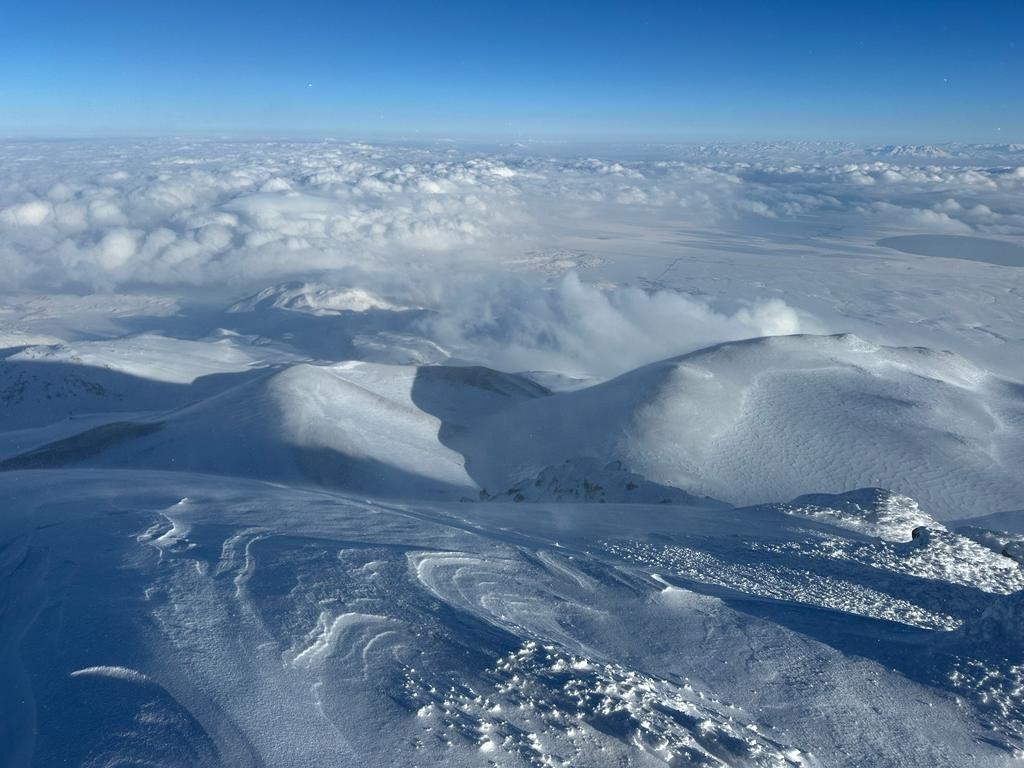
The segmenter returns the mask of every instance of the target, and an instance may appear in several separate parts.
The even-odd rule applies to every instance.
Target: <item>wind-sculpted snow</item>
[[[174,142],[4,143],[0,152],[0,403],[0,766],[349,766],[1010,766],[1024,756],[1024,337],[1024,292],[1015,243],[1024,233],[1022,147],[803,145],[566,148]]]
[[[4,594],[0,756],[5,764],[302,765],[400,764],[789,766],[851,764],[999,765],[1021,749],[1019,669],[1019,593],[993,597],[936,572],[929,575],[800,550],[823,542],[902,547],[771,508],[745,510],[659,505],[393,505],[249,481],[138,471],[5,473],[2,480],[12,507],[0,526]]]
[[[799,497],[783,510],[790,514],[805,516],[889,541],[907,541],[912,540],[914,529],[924,526],[936,526],[934,519],[921,509],[914,499],[877,488],[870,488],[839,494],[812,494]]]
[[[1008,594],[1024,589],[1024,573],[1009,554],[994,553],[966,537],[939,529],[922,530],[912,543],[901,545],[882,543],[865,546],[844,544],[822,543],[819,550],[831,557],[859,562],[881,569],[905,573],[929,579],[937,579],[999,594]]]
[[[1011,533],[989,530],[975,526],[960,526],[955,529],[956,533],[972,540],[989,550],[1011,559],[1020,564],[1024,565],[1024,535],[1017,533]]]
[[[686,683],[679,685],[656,679],[613,664],[601,664],[531,640],[499,660],[485,676],[490,685],[481,693],[454,680],[447,685],[419,679],[414,670],[408,671],[404,691],[411,703],[419,705],[416,715],[427,722],[428,736],[450,747],[458,740],[477,747],[490,764],[504,764],[509,756],[533,767],[601,763],[602,754],[617,751],[618,742],[627,741],[636,751],[634,758],[638,763],[707,766],[805,766],[815,762],[798,749],[785,746],[760,733],[756,724],[748,722],[740,709],[728,705]]]
[[[612,554],[681,579],[719,586],[745,594],[782,601],[791,601],[874,618],[903,623],[926,629],[956,629],[960,624],[954,617],[922,608],[902,599],[893,597],[864,586],[807,570],[766,564],[748,565],[733,563],[701,551],[675,545],[659,546],[637,543],[626,544],[608,543],[608,549]]]

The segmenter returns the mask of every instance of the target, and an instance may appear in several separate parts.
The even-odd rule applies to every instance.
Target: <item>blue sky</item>
[[[882,141],[1024,141],[1024,0],[961,2],[731,2],[453,2],[435,3],[382,0],[371,2],[62,2],[0,3],[0,133],[63,136],[107,134],[198,134],[252,136],[421,137],[425,138],[722,140],[824,138]]]

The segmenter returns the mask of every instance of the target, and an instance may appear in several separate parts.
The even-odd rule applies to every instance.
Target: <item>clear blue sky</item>
[[[64,136],[106,134],[198,134],[254,136],[382,136],[708,140],[822,138],[905,141],[1024,141],[1024,0],[846,2],[789,0],[674,2],[505,2],[498,0],[435,3],[388,0],[365,2],[98,1],[0,0],[0,133]]]

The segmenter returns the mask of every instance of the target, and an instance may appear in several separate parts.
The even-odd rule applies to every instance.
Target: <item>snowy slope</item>
[[[442,442],[448,433],[461,428],[460,422],[534,398],[548,396],[547,390],[529,380],[483,368],[390,366],[367,363],[343,363],[330,366],[298,365],[247,382],[181,410],[130,419],[85,430],[7,458],[5,468],[27,468],[81,464],[199,471],[343,487],[392,497],[420,494],[476,497],[477,488],[465,471],[463,457]],[[20,433],[21,443],[32,439],[32,434]]]
[[[224,331],[205,339],[181,339],[154,333],[147,333],[105,340],[76,341],[47,346],[30,346],[0,360],[0,427],[3,431],[48,425],[75,416],[173,409],[201,400],[243,381],[248,374],[296,360],[290,353],[267,345],[253,345],[253,340]]]
[[[980,526],[994,530],[1020,534],[1024,534],[1024,509],[1020,510],[1010,510],[953,522],[953,526],[968,524]]]
[[[103,341],[83,341],[47,347],[30,347],[15,354],[8,359],[15,362],[42,362],[72,364],[115,371],[142,379],[178,384],[190,384],[200,377],[220,373],[236,373],[288,359],[270,349],[242,345],[230,336],[216,339],[186,340],[149,333]]]
[[[766,338],[727,344],[648,366],[594,387],[522,405],[520,409],[489,418],[465,438],[451,443],[469,457],[468,469],[483,486],[505,485],[512,478],[529,478],[546,467],[583,454],[604,461],[618,460],[649,480],[737,504],[795,497],[810,492],[838,492],[864,486],[882,486],[913,497],[939,519],[987,513],[1024,504],[1024,481],[1018,469],[1024,462],[1024,388],[993,376],[955,355],[916,348],[878,347],[851,336]]]
[[[445,766],[494,768],[1019,766],[1024,756],[1024,277],[1017,243],[1024,234],[1024,155],[1019,145],[862,147],[800,143],[582,148],[552,144],[473,148],[446,142],[403,147],[328,142],[229,142],[0,142],[0,507],[0,768]]]
[[[275,766],[353,765],[648,766],[1011,765],[1024,743],[1024,705],[1019,686],[1019,591],[1024,577],[1014,563],[991,552],[973,565],[984,590],[966,587],[953,570],[919,571],[960,551],[955,537],[935,552],[892,543],[775,509],[732,510],[636,505],[389,504],[248,481],[137,471],[12,472],[2,476],[11,510],[0,523],[0,588],[3,592],[0,716],[0,764]]]
[[[1024,461],[1024,388],[993,376],[951,354],[919,349],[877,347],[850,336],[765,338],[723,345],[642,368],[600,385],[553,394],[531,380],[478,367],[381,365],[369,363],[297,365],[177,412],[143,419],[154,427],[150,433],[125,432],[125,443],[108,447],[108,432],[102,432],[103,450],[88,451],[87,461],[108,466],[214,471],[244,476],[314,481],[337,487],[404,495],[426,488],[454,496],[565,500],[591,496],[584,486],[622,486],[622,492],[604,501],[659,501],[682,492],[739,504],[868,486],[885,487],[913,498],[938,519],[984,514],[1024,504],[1024,480],[1017,469]],[[12,466],[69,465],[78,457],[58,443],[47,460],[45,443],[35,439],[36,453],[13,460]],[[623,495],[630,484],[654,484],[632,495]],[[616,462],[635,479],[606,470]]]

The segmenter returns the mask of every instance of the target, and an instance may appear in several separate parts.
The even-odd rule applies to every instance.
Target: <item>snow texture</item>
[[[1024,147],[795,145],[571,147],[173,141],[0,142],[0,761],[5,766],[633,766],[1011,766],[1024,758],[1024,277]]]

